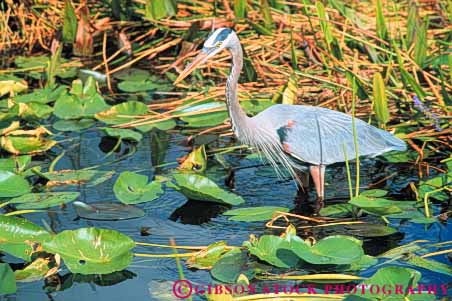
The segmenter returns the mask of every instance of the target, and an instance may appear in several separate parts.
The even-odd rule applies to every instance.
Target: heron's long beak
[[[206,62],[212,55],[207,53],[203,51],[201,51],[189,65],[180,73],[178,77],[174,82],[173,84],[177,84],[185,78],[194,70],[199,66]]]

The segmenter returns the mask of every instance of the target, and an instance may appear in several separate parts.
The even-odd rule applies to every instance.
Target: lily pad
[[[131,140],[137,142],[142,141],[140,140],[144,137],[143,136],[142,134],[135,131],[129,129],[111,128],[105,127],[107,128],[102,128],[102,129],[108,136],[115,137],[125,140]]]
[[[220,241],[214,243],[210,245],[205,249],[198,252],[187,260],[186,263],[190,268],[203,269],[211,269],[214,264],[221,258],[221,256],[227,252],[227,245],[225,241]]]
[[[113,106],[107,110],[100,112],[95,115],[96,119],[97,119],[107,124],[120,124],[135,121],[137,116],[144,115],[148,113],[148,108],[144,103],[136,101],[129,101]]]
[[[58,143],[53,140],[44,138],[39,136],[2,136],[0,139],[0,144],[3,149],[15,155],[26,154],[35,154],[44,152],[48,150]]]
[[[224,215],[232,216],[228,220],[237,221],[253,222],[258,221],[266,221],[271,219],[277,211],[282,212],[289,212],[289,209],[284,207],[266,206],[260,207],[251,207],[235,209],[224,212]]]
[[[394,234],[398,232],[397,229],[387,226],[380,224],[356,224],[352,225],[346,225],[345,228],[350,234],[362,237],[375,237],[388,236]]]
[[[228,113],[225,111],[223,112],[215,112],[195,115],[189,116],[180,117],[181,120],[188,123],[184,125],[187,127],[210,127],[219,125],[224,123],[228,117]]]
[[[189,174],[177,173],[173,175],[173,176],[177,183],[173,187],[183,194],[189,199],[219,203],[223,204],[236,205],[241,204],[245,202],[243,198],[235,194],[226,191],[217,186],[215,183],[206,177],[196,174]]]
[[[127,205],[118,203],[108,202],[101,202],[88,204],[76,201],[73,203],[76,210],[78,216],[82,218],[94,220],[104,220],[108,221],[123,220],[138,218],[143,217],[146,213],[141,209],[131,205]]]
[[[118,87],[121,91],[130,93],[143,92],[151,90],[155,90],[162,86],[161,84],[157,83],[152,80],[147,79],[139,81],[131,80],[127,80],[123,81],[118,84]]]
[[[82,228],[75,230],[66,230],[56,235],[50,240],[43,243],[43,249],[48,252],[60,255],[71,272],[83,274],[106,274],[125,269],[131,263],[133,256],[131,251],[135,246],[135,242],[127,236],[116,231],[107,229],[89,228]]]
[[[122,203],[129,204],[134,204],[152,201],[158,198],[162,193],[163,195],[162,185],[160,182],[156,181],[148,183],[148,177],[131,172],[125,171],[127,172],[122,172],[116,181],[113,188],[115,195]]]
[[[31,187],[28,181],[21,176],[9,171],[0,170],[0,197],[14,197],[22,195],[27,193],[31,191]]]
[[[26,167],[30,164],[31,160],[31,156],[27,155],[22,155],[24,156],[13,156],[8,158],[4,158],[0,159],[0,170],[12,172],[18,174],[24,171]]]
[[[258,271],[267,270],[270,268],[259,263],[249,261],[247,254],[243,251],[238,248],[234,248],[225,254],[217,261],[213,267],[210,272],[213,278],[224,283],[237,283],[239,276],[243,274],[249,279],[253,279]]]
[[[89,128],[95,124],[95,120],[91,119],[73,119],[69,120],[58,120],[52,125],[56,130],[61,131],[66,131],[70,132],[83,130]]]
[[[207,166],[207,157],[204,144],[194,149],[185,159],[180,165],[178,168],[178,170],[193,172],[197,172],[201,173],[205,171]]]
[[[34,252],[33,246],[29,244],[23,243],[4,243],[0,242],[0,251],[21,259],[28,262],[31,261],[31,257]]]
[[[45,209],[50,207],[57,206],[71,202],[78,198],[80,194],[79,192],[46,192],[42,193],[32,193],[23,195],[19,197],[14,198],[9,201],[11,203],[18,203],[17,209]]]
[[[32,282],[37,281],[43,279],[45,275],[49,272],[50,269],[49,264],[49,259],[45,258],[37,258],[37,259],[25,267],[24,269],[20,270],[16,270],[14,273],[15,277],[18,282]]]
[[[35,242],[41,243],[51,238],[50,233],[44,229],[27,220],[23,218],[19,218],[11,216],[0,215],[0,243],[26,243],[31,245]]]
[[[49,181],[46,186],[74,185],[86,184],[88,186],[95,186],[104,182],[109,179],[114,175],[115,171],[111,171],[91,170],[84,169],[80,170],[63,170],[51,172],[43,173],[43,174]]]
[[[15,80],[16,79],[2,80],[0,78],[0,97],[9,94],[16,94],[27,90],[28,86],[27,82],[19,79]]]
[[[368,213],[380,216],[402,213],[404,208],[411,207],[415,204],[415,202],[403,201],[394,201],[382,198],[375,198],[362,195],[354,198],[348,203],[355,206],[360,208],[364,211]]]
[[[335,204],[333,205],[327,206],[321,209],[320,211],[320,215],[328,217],[347,217],[352,215],[353,210],[353,206],[350,204]]]
[[[49,117],[53,111],[53,108],[48,105],[36,102],[30,102],[28,103],[19,103],[14,105],[11,109],[12,110],[16,110],[16,106],[17,108],[17,112],[18,112],[17,116],[23,119],[28,120],[35,121],[41,119],[45,119]]]
[[[15,293],[17,289],[16,286],[16,282],[13,271],[9,265],[10,264],[4,263],[0,263],[0,295],[6,294],[10,294]]]
[[[113,77],[120,80],[139,81],[141,81],[147,79],[151,76],[150,72],[147,71],[142,69],[133,68],[129,68],[129,69],[122,70],[114,74]]]
[[[452,268],[451,266],[434,260],[430,260],[413,254],[410,254],[407,259],[406,262],[412,265],[432,271],[438,273],[444,274],[450,276],[452,276]]]
[[[60,84],[56,89],[47,88],[39,89],[35,89],[32,93],[26,94],[17,95],[12,98],[15,103],[38,103],[45,104],[56,101],[60,95],[66,91],[66,86]]]

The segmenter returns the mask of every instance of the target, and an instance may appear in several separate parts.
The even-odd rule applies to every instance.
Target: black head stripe
[[[215,43],[220,41],[224,41],[227,37],[232,31],[232,29],[228,28],[226,28],[222,30],[216,37],[214,41]]]

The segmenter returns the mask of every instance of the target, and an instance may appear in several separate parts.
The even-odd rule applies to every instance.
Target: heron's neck
[[[229,49],[232,55],[232,64],[229,76],[228,77],[226,85],[226,94],[227,106],[230,118],[231,118],[232,128],[237,137],[244,142],[245,142],[247,135],[247,130],[250,126],[250,119],[245,113],[239,103],[238,98],[238,82],[243,65],[243,52],[241,47],[239,43],[237,45]]]

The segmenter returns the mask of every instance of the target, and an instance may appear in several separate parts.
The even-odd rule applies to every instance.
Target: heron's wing
[[[345,161],[346,155],[348,160],[356,159],[355,147],[352,123],[352,117],[346,114],[339,112],[317,107],[310,107],[300,106],[290,115],[286,125],[277,128],[278,134],[285,149],[289,154],[298,159],[313,164],[329,164]],[[404,142],[387,132],[372,126],[359,119],[355,118],[355,124],[357,136],[358,156],[376,156],[391,150],[405,150],[406,147]]]

